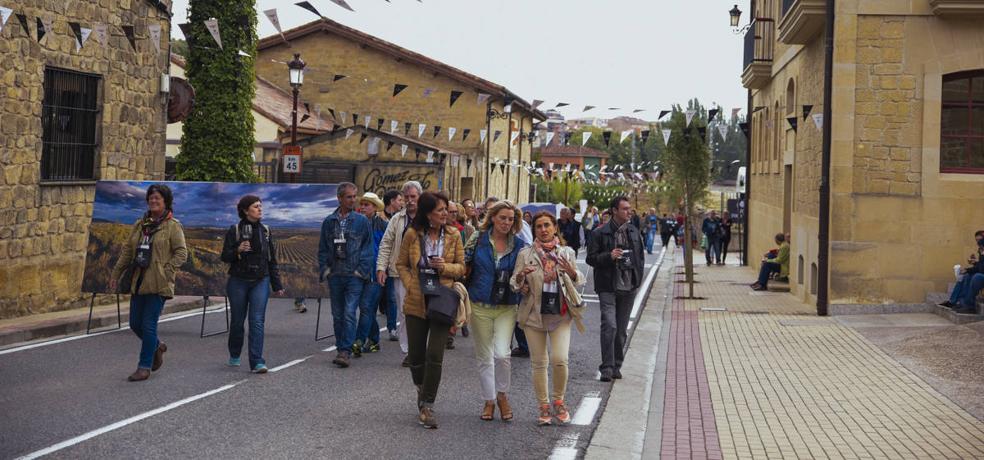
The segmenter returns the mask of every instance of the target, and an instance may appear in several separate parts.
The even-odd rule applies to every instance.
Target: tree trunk
[[[694,272],[692,234],[692,227],[693,221],[691,199],[692,195],[685,181],[684,188],[684,209],[685,207],[684,237],[685,253],[684,251],[686,280],[689,287],[689,291],[688,298],[694,298]]]

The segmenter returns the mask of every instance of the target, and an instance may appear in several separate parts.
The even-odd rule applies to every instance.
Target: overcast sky
[[[746,90],[740,86],[742,36],[731,33],[727,15],[735,0],[422,0],[346,0],[356,11],[348,11],[327,0],[309,0],[323,15],[338,22],[441,61],[505,86],[527,100],[546,100],[541,109],[551,109],[558,101],[572,104],[561,111],[569,118],[592,116],[607,118],[631,113],[632,109],[647,109],[636,116],[654,121],[659,111],[697,96],[705,106],[715,101],[729,113],[731,108],[746,106]],[[277,33],[262,11],[277,7],[282,28],[289,29],[317,19],[312,13],[294,5],[294,0],[256,0],[260,38]],[[189,0],[174,0],[174,25],[185,22]],[[745,11],[741,22],[747,22],[747,1],[740,4]],[[183,39],[179,28],[174,26],[171,35]],[[584,105],[599,107],[583,114]],[[608,111],[608,107],[621,107],[622,111]]]

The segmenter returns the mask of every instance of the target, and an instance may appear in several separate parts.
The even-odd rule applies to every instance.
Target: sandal
[[[484,421],[491,421],[494,419],[495,405],[495,401],[486,401],[480,418]]]
[[[497,401],[499,408],[501,419],[506,422],[512,421],[513,417],[513,413],[508,400],[505,393],[499,392],[497,395]]]

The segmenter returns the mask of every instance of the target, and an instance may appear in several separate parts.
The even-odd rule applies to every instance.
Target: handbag
[[[457,318],[460,302],[460,298],[457,292],[440,284],[437,290],[438,294],[424,297],[427,319],[442,324],[450,326],[455,324]]]

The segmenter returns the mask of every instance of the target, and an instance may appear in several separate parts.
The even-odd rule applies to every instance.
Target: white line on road
[[[230,389],[242,383],[246,382],[246,380],[242,380],[237,382],[214,389],[210,391],[186,398],[159,408],[146,412],[106,426],[37,451],[22,456],[17,460],[35,459],[75,445],[95,437],[118,429],[153,416],[166,412],[187,404],[216,394]]]
[[[586,426],[591,424],[597,411],[600,407],[601,399],[599,392],[590,392],[583,397],[578,407],[572,420],[571,424],[576,425],[581,425]]]
[[[575,460],[578,455],[577,445],[579,438],[579,433],[566,433],[562,439],[558,440],[548,460]]]
[[[630,316],[631,319],[637,319],[639,311],[642,305],[642,301],[645,296],[643,291],[641,291],[635,296],[634,303]],[[647,277],[642,286],[646,287],[648,289],[661,263],[655,263],[648,273]],[[658,256],[658,260],[662,260],[665,254],[666,249],[664,247]]]
[[[303,358],[294,360],[284,364],[276,367],[269,370],[271,373],[279,371],[301,363],[313,357],[313,355]]]

